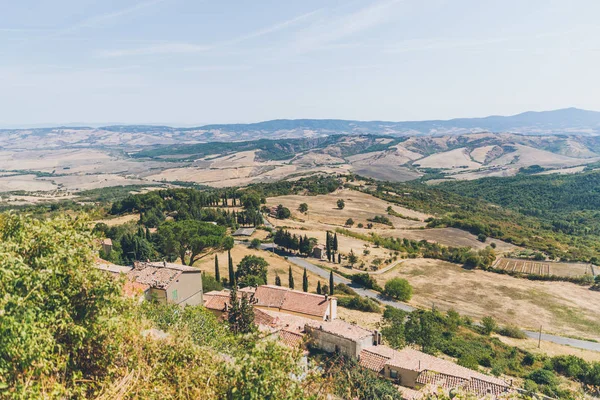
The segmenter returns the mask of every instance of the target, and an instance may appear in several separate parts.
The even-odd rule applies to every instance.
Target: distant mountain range
[[[456,135],[479,132],[505,132],[529,135],[600,135],[600,112],[570,108],[551,111],[527,112],[512,116],[491,116],[483,118],[466,118],[443,120],[392,122],[388,121],[364,121],[320,119],[275,120],[246,124],[221,124],[187,128],[147,125],[115,125],[100,127],[61,127],[0,130],[0,148],[13,149],[54,148],[59,147],[107,147],[127,149],[138,149],[148,146],[173,145],[190,143],[243,141],[265,139],[315,138],[333,135],[378,135],[395,137]]]

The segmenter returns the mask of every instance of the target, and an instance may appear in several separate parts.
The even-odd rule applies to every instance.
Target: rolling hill
[[[457,135],[478,132],[506,132],[530,135],[551,135],[562,134],[595,135],[600,134],[600,112],[569,108],[560,110],[537,112],[527,112],[512,116],[491,116],[483,118],[463,118],[447,120],[413,121],[401,122],[303,119],[291,120],[276,120],[247,124],[231,124],[211,125],[189,128],[178,128],[166,126],[138,125],[114,125],[95,128],[89,127],[66,127],[0,130],[0,148],[11,149],[42,149],[72,147],[95,147],[129,149],[138,149],[148,146],[175,145],[184,145],[189,143],[246,141],[264,139],[316,138],[334,135],[382,135],[395,137]]]

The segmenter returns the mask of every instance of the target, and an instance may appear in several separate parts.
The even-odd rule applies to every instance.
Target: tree
[[[443,330],[441,325],[433,312],[428,311],[418,310],[409,314],[405,327],[405,334],[407,343],[419,345],[422,351],[432,354],[437,353],[442,338],[441,334]]]
[[[236,286],[235,274],[233,262],[230,250],[228,252],[228,264],[229,280],[229,284],[232,288]]]
[[[275,281],[275,285],[277,286],[281,286],[281,279],[278,274],[277,276],[276,274]]]
[[[337,206],[339,210],[340,208],[340,210],[344,209],[345,205],[345,201],[342,199],[338,199],[337,202]]]
[[[322,294],[321,286],[321,282],[319,280],[317,286],[316,292],[317,290],[317,294]]]
[[[108,374],[119,357],[120,343],[111,333],[117,333],[125,321],[117,310],[126,309],[121,296],[121,281],[109,278],[101,271],[93,267],[95,256],[93,249],[94,238],[88,220],[80,216],[73,218],[66,216],[39,219],[17,214],[0,214],[0,325],[0,387],[0,397],[29,398],[53,397],[41,385],[51,382],[53,392],[60,397],[87,397],[80,387],[71,392],[69,388],[78,379],[90,382]]]
[[[260,239],[256,238],[253,238],[249,246],[252,249],[256,249],[260,248],[260,247],[262,243]]]
[[[230,330],[235,334],[253,332],[256,328],[254,321],[254,312],[246,293],[242,294],[241,299],[238,298],[237,293],[237,289],[234,285],[230,293],[230,306],[227,314]]]
[[[483,332],[487,335],[489,335],[497,329],[497,323],[494,318],[490,316],[487,316],[482,319],[482,326]]]
[[[477,239],[481,242],[485,243],[486,239],[487,241],[487,236],[485,234],[481,233],[477,235]]]
[[[290,289],[294,289],[294,280],[292,272],[292,270],[291,266],[289,266],[288,277],[288,285]]]
[[[303,279],[303,290],[304,292],[308,292],[308,281],[307,272],[306,268],[304,268]]]
[[[261,202],[262,204],[262,200],[259,194],[255,192],[251,191],[248,191],[242,195],[240,199],[242,204],[245,209],[249,209],[258,210],[260,207]]]
[[[332,252],[332,248],[331,236],[329,231],[327,231],[326,234],[326,253],[328,261],[331,262]]]
[[[332,244],[332,248],[334,252],[334,253],[338,251],[338,246],[337,231],[334,235]]]
[[[306,213],[308,210],[308,204],[306,203],[301,203],[298,208],[298,211],[302,213]]]
[[[354,225],[354,220],[352,218],[348,218],[345,223],[346,226],[350,226],[350,227]]]
[[[237,283],[242,286],[249,286],[265,284],[267,280],[267,268],[269,264],[264,258],[253,255],[246,255],[240,262],[235,273],[235,278]]]
[[[338,264],[341,264],[341,255],[342,254],[338,253]]]
[[[381,333],[392,347],[398,349],[404,347],[406,342],[405,333],[405,326],[404,326],[407,314],[405,311],[387,305],[383,314],[382,326]]]
[[[188,265],[193,265],[194,262],[198,260],[202,252],[210,248],[218,248],[224,243],[225,235],[225,228],[205,222],[194,220],[182,220],[178,221],[168,221],[159,226],[157,233],[157,239],[163,253],[168,256],[180,258],[182,263],[186,264],[186,254],[190,254]]]
[[[219,282],[221,281],[220,274],[218,259],[218,257],[219,256],[215,255],[215,279],[218,283]]]
[[[408,301],[412,296],[412,287],[406,279],[398,278],[394,278],[386,282],[385,286],[384,293],[385,294],[401,301]]]
[[[348,261],[353,267],[355,263],[358,262],[358,258],[355,253],[354,253],[352,249],[351,251],[348,255]]]
[[[334,294],[334,280],[333,271],[330,271],[329,286],[329,294],[332,295]]]
[[[280,203],[277,207],[276,214],[276,218],[279,219],[286,219],[290,217],[291,215],[291,213],[289,209],[281,204]]]

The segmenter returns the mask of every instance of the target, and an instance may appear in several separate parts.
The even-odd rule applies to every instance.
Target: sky
[[[213,123],[241,123],[283,118],[323,118],[399,121],[516,114],[527,110],[545,110],[574,107],[600,111],[600,1],[596,0],[277,0],[0,0],[0,127],[10,127],[80,123],[146,123],[185,126]]]

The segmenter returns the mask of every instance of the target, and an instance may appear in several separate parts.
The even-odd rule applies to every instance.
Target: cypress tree
[[[276,275],[275,282],[276,286],[281,286],[281,280],[279,276],[280,275]]]
[[[235,287],[235,274],[233,265],[233,261],[231,255],[230,250],[228,250],[228,254],[229,274],[229,282],[231,287]]]
[[[306,268],[304,268],[303,281],[303,290],[304,292],[308,292],[308,281],[307,272]]]
[[[329,286],[329,294],[332,295],[334,294],[334,280],[333,271],[330,271]]]
[[[294,281],[291,266],[289,266],[289,274],[288,281],[289,281],[288,285],[290,289],[294,289]]]
[[[333,261],[335,264],[335,255],[338,251],[338,246],[337,231],[334,235],[332,243],[333,257]]]
[[[145,230],[146,238],[146,239],[150,240],[151,238],[151,234],[148,227],[146,227],[146,232]]]
[[[317,290],[317,294],[321,294],[321,284],[319,280],[317,286],[316,292]]]
[[[215,256],[215,280],[218,282],[220,282],[221,278],[220,277],[220,273],[219,269],[218,258],[216,254]]]
[[[327,231],[326,238],[326,253],[328,261],[331,262],[331,255],[332,257],[331,248],[331,242],[330,235],[329,231]]]
[[[341,255],[342,254],[338,253],[338,264],[341,264]]]

